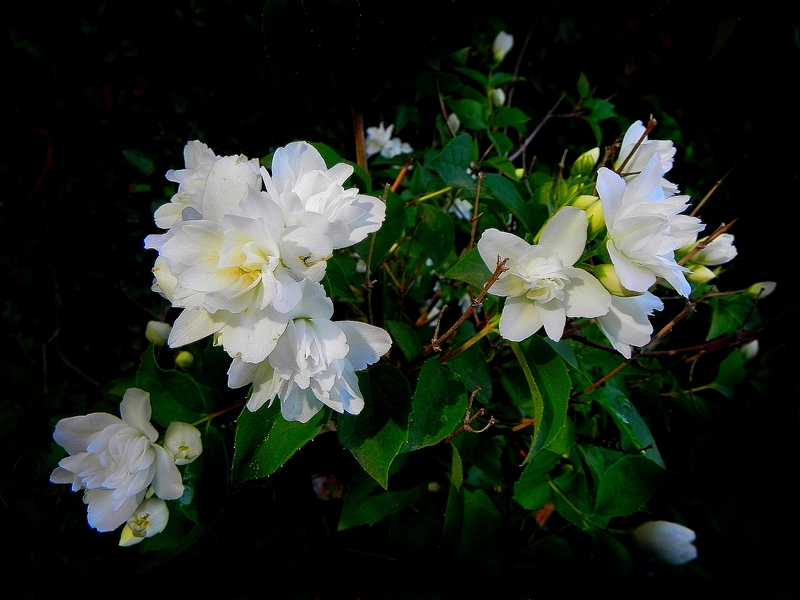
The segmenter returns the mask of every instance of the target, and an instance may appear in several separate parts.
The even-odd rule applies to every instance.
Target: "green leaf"
[[[412,400],[412,405],[408,425],[408,441],[400,451],[406,452],[437,444],[460,426],[466,410],[468,398],[464,384],[456,374],[441,366],[439,356],[429,358],[424,364]]]
[[[465,133],[459,135],[449,142],[436,158],[430,161],[429,166],[447,183],[473,192],[476,188],[476,182],[468,173],[472,159],[472,137]]]
[[[164,370],[156,362],[152,343],[145,353],[136,375],[136,386],[145,391],[149,392],[152,409],[152,420],[162,427],[167,427],[171,421],[181,421],[189,423],[197,421],[203,417],[205,412],[205,403],[201,386],[195,382],[193,378],[185,373],[175,370]]]
[[[589,397],[600,404],[611,416],[621,434],[621,450],[628,452],[635,452],[639,453],[663,468],[665,467],[653,437],[647,424],[631,402],[626,398],[622,392],[611,387],[606,386],[594,390]]]
[[[534,335],[522,344],[512,343],[512,347],[524,372],[535,404],[534,419],[534,434],[531,454],[534,455],[555,439],[566,425],[567,418],[566,414],[571,387],[571,381],[566,366],[560,357],[540,336]]]
[[[423,203],[420,207],[420,221],[415,238],[421,243],[429,257],[433,262],[432,269],[441,264],[448,256],[453,249],[455,242],[455,228],[453,219],[449,217],[439,207]]]
[[[469,77],[480,84],[482,88],[486,88],[488,85],[488,81],[487,77],[483,73],[476,70],[463,67],[457,67],[455,71],[463,74]]]
[[[455,444],[451,444],[452,452],[452,460],[450,476],[450,480],[452,484],[456,489],[460,489],[463,482],[463,463],[457,448]]]
[[[565,472],[550,483],[553,490],[553,501],[557,511],[566,519],[575,525],[583,529],[588,530],[605,527],[609,519],[592,513],[592,501],[588,488],[585,473],[573,469]]]
[[[484,162],[484,164],[495,168],[509,178],[514,180],[518,180],[515,165],[508,159],[502,156],[493,156]]]
[[[512,213],[529,232],[533,233],[533,229],[524,200],[512,182],[507,178],[497,174],[487,174],[484,178],[484,185],[491,193],[492,197],[496,198],[512,212]]]
[[[147,176],[152,175],[155,170],[155,163],[149,156],[138,150],[124,150],[123,155],[127,161],[137,168],[143,176]]]
[[[596,500],[594,510],[596,514],[607,517],[627,516],[641,509],[650,498],[661,480],[665,472],[663,468],[645,456],[637,455],[625,455],[605,470],[597,486]]]
[[[581,71],[577,84],[577,89],[579,96],[581,100],[588,98],[590,93],[590,88],[587,76]]]
[[[399,348],[408,361],[410,361],[419,356],[422,350],[422,346],[419,338],[414,329],[408,325],[399,321],[387,320],[384,325]]]
[[[754,310],[752,301],[744,295],[735,295],[733,296],[721,296],[710,298],[708,303],[712,310],[712,315],[710,329],[706,337],[707,341],[723,335],[731,334],[741,329],[748,329],[761,324],[760,315]]]
[[[532,118],[516,107],[497,107],[493,114],[491,121],[491,126],[500,128],[504,127],[521,125],[529,121]]]
[[[411,407],[411,395],[407,380],[399,370],[387,364],[378,364],[367,371],[358,373],[359,385],[365,401],[365,406],[359,415],[342,414],[337,421],[339,439],[343,447],[351,451],[360,464],[382,487],[387,488],[388,484],[389,468],[407,440],[409,415]]]
[[[425,484],[418,485],[407,489],[397,490],[385,490],[376,483],[374,479],[362,471],[356,471],[352,482],[348,485],[344,497],[337,530],[342,531],[358,525],[373,525],[385,517],[413,504],[423,496],[427,488]]]
[[[598,122],[615,116],[615,108],[613,104],[603,99],[589,99],[584,102],[584,107],[588,108],[591,111],[589,117],[596,122]]]
[[[552,490],[549,484],[549,474],[561,461],[561,455],[547,450],[542,450],[531,458],[526,465],[519,479],[514,487],[513,499],[519,503],[524,509],[535,510],[545,505],[552,497]]]
[[[227,496],[228,476],[228,458],[224,439],[217,429],[209,425],[201,430],[203,450],[199,457],[184,468],[183,474],[184,494],[178,501],[179,506],[186,516],[193,521],[209,524],[221,513]]]
[[[267,477],[279,468],[298,450],[313,438],[330,419],[330,408],[324,408],[306,423],[285,420],[280,411],[280,400],[275,400],[268,406],[263,406],[253,413],[245,407],[237,421],[232,469],[232,478],[235,483],[241,483],[250,479]]]
[[[492,398],[492,379],[484,350],[476,343],[447,361],[447,367],[460,376],[469,391],[479,387],[476,398],[479,402],[486,403]],[[476,335],[476,327],[471,321],[467,321],[462,324],[455,337],[453,348],[458,348]]]
[[[478,101],[469,99],[461,99],[448,102],[450,106],[457,115],[464,127],[475,130],[482,130],[487,127],[485,115],[486,111],[486,106]]]
[[[485,283],[491,278],[492,272],[486,265],[478,252],[477,248],[473,248],[444,274],[444,278],[457,280],[466,282],[481,289]]]
[[[345,273],[339,261],[339,257],[335,254],[327,263],[323,284],[326,290],[327,296],[334,296],[344,300],[352,301],[356,301],[360,298],[352,289]]]

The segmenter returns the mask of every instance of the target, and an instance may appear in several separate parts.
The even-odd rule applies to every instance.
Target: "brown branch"
[[[466,311],[464,311],[456,323],[442,336],[438,338],[438,332],[439,324],[437,323],[436,331],[430,345],[425,348],[423,352],[423,356],[427,356],[434,352],[441,352],[441,342],[454,334],[463,323],[474,311],[476,307],[480,305],[487,292],[500,276],[503,272],[507,271],[506,264],[509,259],[502,259],[498,256],[496,269],[479,294],[472,302]],[[438,323],[441,323],[441,316],[444,312],[446,306],[445,304],[439,314],[440,318]]]
[[[747,157],[745,155],[727,172],[717,181],[711,189],[701,201],[695,206],[689,216],[695,216],[711,196],[721,185],[727,176],[731,174],[736,167],[744,161]]]
[[[657,121],[651,116],[649,120],[645,130],[642,135],[636,143],[631,151],[625,158],[618,169],[616,169],[617,173],[623,173],[624,168],[639,148],[646,138],[647,136],[657,124]]]
[[[470,241],[465,252],[471,251],[474,245],[477,231],[478,220],[481,216],[479,212],[481,187],[485,175],[480,171],[477,176],[476,194],[475,199],[471,221],[471,234]]]
[[[724,224],[717,228],[711,235],[697,243],[694,248],[679,260],[678,264],[682,265],[689,261],[696,254],[706,247],[715,239],[730,229],[739,218],[739,216],[727,224]]]

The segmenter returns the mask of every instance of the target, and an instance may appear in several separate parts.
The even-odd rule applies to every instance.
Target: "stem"
[[[518,156],[524,152],[527,147],[538,133],[546,122],[552,117],[554,112],[566,96],[563,92],[559,99],[546,115],[542,119],[537,126],[514,153],[508,159],[513,162]]]
[[[479,213],[480,196],[482,184],[484,177],[483,171],[478,173],[477,178],[476,195],[473,210],[473,215],[471,219],[471,236],[470,241],[465,252],[471,251],[474,245],[477,229],[478,221],[481,215]]]

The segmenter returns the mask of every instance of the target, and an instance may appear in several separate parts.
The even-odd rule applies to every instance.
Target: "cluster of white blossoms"
[[[394,126],[392,123],[386,128],[382,122],[376,127],[369,127],[366,131],[366,137],[365,152],[368,157],[378,154],[385,158],[390,159],[401,154],[408,154],[413,152],[413,148],[407,143],[396,137],[392,137]]]
[[[165,500],[179,499],[184,492],[181,474],[177,467],[194,461],[202,452],[201,434],[194,426],[180,422],[171,423],[164,436],[163,445],[157,443],[158,433],[150,422],[151,410],[149,393],[137,388],[130,388],[125,393],[120,405],[121,418],[107,413],[95,413],[62,419],[56,425],[53,439],[69,453],[52,473],[50,479],[54,483],[70,484],[73,491],[85,490],[83,500],[88,506],[88,523],[99,531],[111,531],[125,523],[119,545],[128,546],[161,532],[167,526],[168,512]]]
[[[192,141],[185,148],[186,169],[168,172],[167,178],[180,184],[171,202],[155,211],[156,224],[168,231],[145,238],[145,246],[160,252],[155,262],[153,288],[182,311],[174,324],[167,343],[177,348],[210,335],[234,360],[229,373],[230,386],[237,387],[252,382],[255,390],[248,407],[253,410],[278,396],[285,419],[306,422],[325,405],[357,415],[364,403],[352,371],[363,369],[388,351],[392,342],[385,330],[362,323],[331,323],[332,312],[320,282],[334,250],[353,245],[379,229],[386,215],[383,201],[342,186],[354,170],[344,162],[328,168],[319,152],[307,142],[294,142],[274,152],[271,172],[243,156],[218,157],[202,142]]]
[[[629,359],[633,348],[649,344],[653,329],[648,317],[655,311],[663,309],[663,303],[649,291],[659,280],[664,280],[685,298],[691,294],[691,281],[706,281],[715,275],[706,266],[723,264],[737,255],[731,234],[722,234],[707,244],[696,236],[705,226],[698,218],[682,213],[688,208],[689,196],[675,194],[678,188],[663,177],[671,169],[675,152],[672,141],[648,140],[646,127],[638,120],[628,130],[622,141],[620,156],[614,165],[620,172],[603,167],[598,170],[596,185],[599,200],[583,195],[576,206],[565,206],[555,213],[542,230],[537,244],[531,245],[515,235],[494,229],[486,230],[478,244],[479,254],[492,272],[500,260],[507,259],[506,268],[491,288],[491,293],[507,297],[499,325],[500,335],[512,341],[523,341],[543,327],[548,337],[555,341],[561,340],[567,317],[595,318],[615,349]],[[606,231],[604,248],[610,263],[583,267],[578,263],[585,249],[590,223],[594,229],[596,219]],[[676,260],[676,251],[687,255],[697,244],[703,244],[685,267]]]

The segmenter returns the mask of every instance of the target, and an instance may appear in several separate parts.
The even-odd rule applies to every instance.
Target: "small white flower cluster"
[[[368,158],[379,153],[384,158],[390,159],[401,154],[408,154],[413,152],[413,148],[408,144],[397,137],[392,137],[394,127],[393,123],[386,128],[382,122],[376,127],[369,127],[366,131],[366,142],[365,151]]]
[[[479,253],[490,270],[494,271],[499,259],[508,259],[505,269],[491,289],[491,293],[507,297],[499,326],[501,335],[512,341],[522,341],[544,327],[547,336],[556,342],[561,339],[567,317],[597,318],[600,328],[617,350],[627,358],[631,358],[632,348],[649,344],[653,330],[648,318],[654,310],[663,310],[662,301],[648,290],[661,278],[686,298],[691,292],[690,277],[702,266],[723,264],[737,255],[731,234],[720,235],[693,256],[688,267],[676,262],[676,251],[690,252],[698,243],[697,234],[705,227],[698,218],[682,214],[688,206],[689,196],[676,195],[677,187],[663,177],[671,169],[675,150],[671,141],[647,140],[645,125],[637,120],[624,136],[616,166],[622,173],[603,167],[597,173],[597,198],[581,196],[575,206],[565,206],[555,213],[543,229],[536,245],[531,245],[515,235],[489,228],[478,242]],[[575,265],[583,253],[590,227],[595,230],[601,211],[606,232],[605,247],[611,263],[593,267],[594,275]]]
[[[155,213],[156,224],[169,231],[145,238],[145,247],[157,250],[154,289],[183,311],[174,324],[167,343],[177,348],[210,335],[234,359],[229,371],[229,387],[253,384],[253,392],[247,406],[252,412],[278,396],[285,419],[306,422],[326,405],[337,411],[359,414],[364,402],[354,373],[377,361],[391,347],[391,337],[382,329],[359,322],[332,322],[333,306],[320,283],[334,250],[353,245],[379,229],[386,215],[382,200],[342,187],[354,169],[343,162],[329,169],[317,149],[305,142],[294,142],[274,152],[271,172],[243,156],[217,156],[203,143],[193,140],[185,148],[186,169],[168,172],[167,178],[180,184],[176,195]]]
[[[163,531],[168,522],[168,509],[165,501],[180,498],[185,491],[178,466],[193,462],[202,452],[201,434],[195,427],[186,423],[172,422],[166,431],[163,445],[156,443],[159,435],[150,422],[151,410],[149,393],[137,388],[130,388],[125,393],[120,406],[121,419],[108,413],[95,413],[62,419],[56,425],[53,439],[69,453],[52,473],[50,479],[54,483],[71,484],[73,491],[85,490],[83,500],[88,506],[88,523],[99,531],[111,531],[125,523],[119,545],[130,546]]]

